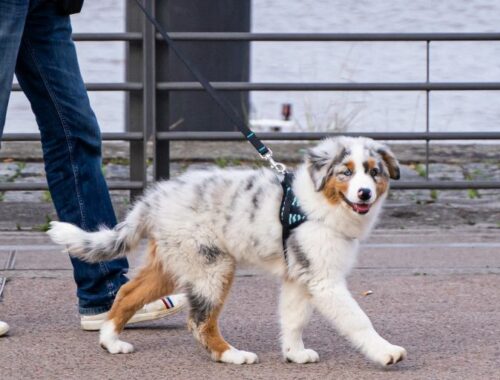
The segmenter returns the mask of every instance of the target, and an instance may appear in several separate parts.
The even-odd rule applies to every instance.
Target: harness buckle
[[[269,162],[271,168],[275,170],[280,174],[284,174],[286,171],[286,167],[283,163],[277,162],[274,159],[272,150],[268,148],[268,152],[265,154],[260,154],[260,157],[265,160]]]

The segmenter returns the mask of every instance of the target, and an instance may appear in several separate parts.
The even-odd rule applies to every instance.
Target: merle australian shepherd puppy
[[[382,365],[395,364],[406,357],[406,350],[383,339],[346,288],[346,277],[355,263],[360,239],[366,237],[376,220],[387,194],[390,178],[399,179],[399,167],[396,158],[386,146],[367,138],[340,137],[325,140],[310,150],[296,171],[292,189],[307,220],[292,231],[286,242],[286,258],[283,251],[282,228],[279,214],[284,191],[279,180],[271,170],[213,170],[190,172],[172,180],[155,184],[134,206],[124,221],[112,229],[103,228],[95,232],[86,232],[70,224],[53,221],[49,233],[54,242],[64,245],[72,256],[94,263],[126,255],[144,238],[150,240],[146,263],[136,277],[122,287],[100,332],[100,344],[111,353],[130,353],[134,347],[118,338],[128,319],[145,304],[172,292],[178,287],[186,291],[191,307],[188,325],[194,336],[208,351],[215,361],[238,364],[258,362],[257,354],[236,349],[221,336],[217,321],[233,280],[236,263],[243,262],[260,267],[282,278],[280,309],[283,355],[286,360],[298,363],[316,362],[320,359],[315,351],[304,347],[302,333],[314,307],[334,325],[336,329],[369,359]]]

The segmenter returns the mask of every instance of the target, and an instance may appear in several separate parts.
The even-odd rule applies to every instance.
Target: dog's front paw
[[[317,352],[311,349],[303,349],[299,350],[292,350],[288,351],[285,355],[285,359],[288,361],[301,364],[318,362],[319,360],[319,356]]]
[[[105,349],[110,353],[112,354],[127,353],[131,353],[135,350],[132,344],[119,340],[114,340],[116,341],[108,342],[101,342],[101,347]]]
[[[383,366],[387,366],[398,363],[406,358],[407,354],[406,350],[402,347],[394,345],[387,342],[379,347],[374,348],[368,353],[368,357],[375,362]]]
[[[242,364],[253,364],[258,362],[258,357],[255,353],[234,349],[236,348],[232,347],[231,348],[223,352],[219,360],[220,361],[226,363],[237,364],[241,365]]]

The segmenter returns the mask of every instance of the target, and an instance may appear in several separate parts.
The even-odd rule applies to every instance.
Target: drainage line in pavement
[[[10,270],[14,269],[16,259],[16,255],[17,251],[16,250],[12,250],[10,253],[6,263],[5,268],[6,270]]]
[[[6,270],[10,270],[14,269],[16,256],[16,250],[11,250],[8,257],[3,269]],[[3,291],[4,291],[7,279],[4,277],[0,277],[0,300],[2,297]]]

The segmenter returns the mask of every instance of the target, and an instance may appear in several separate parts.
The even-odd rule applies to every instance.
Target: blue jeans
[[[71,38],[72,29],[69,16],[61,16],[52,0],[0,0],[0,138],[5,122],[5,117],[14,71],[23,90],[29,100],[40,130],[48,185],[59,219],[77,225],[90,232],[102,225],[112,227],[117,223],[105,180],[101,170],[101,142],[99,126],[90,105],[87,93],[80,72],[75,48]],[[122,259],[90,265],[72,257],[80,313],[86,315],[97,314],[109,310],[120,286],[127,281],[125,274],[128,269],[127,259]]]

